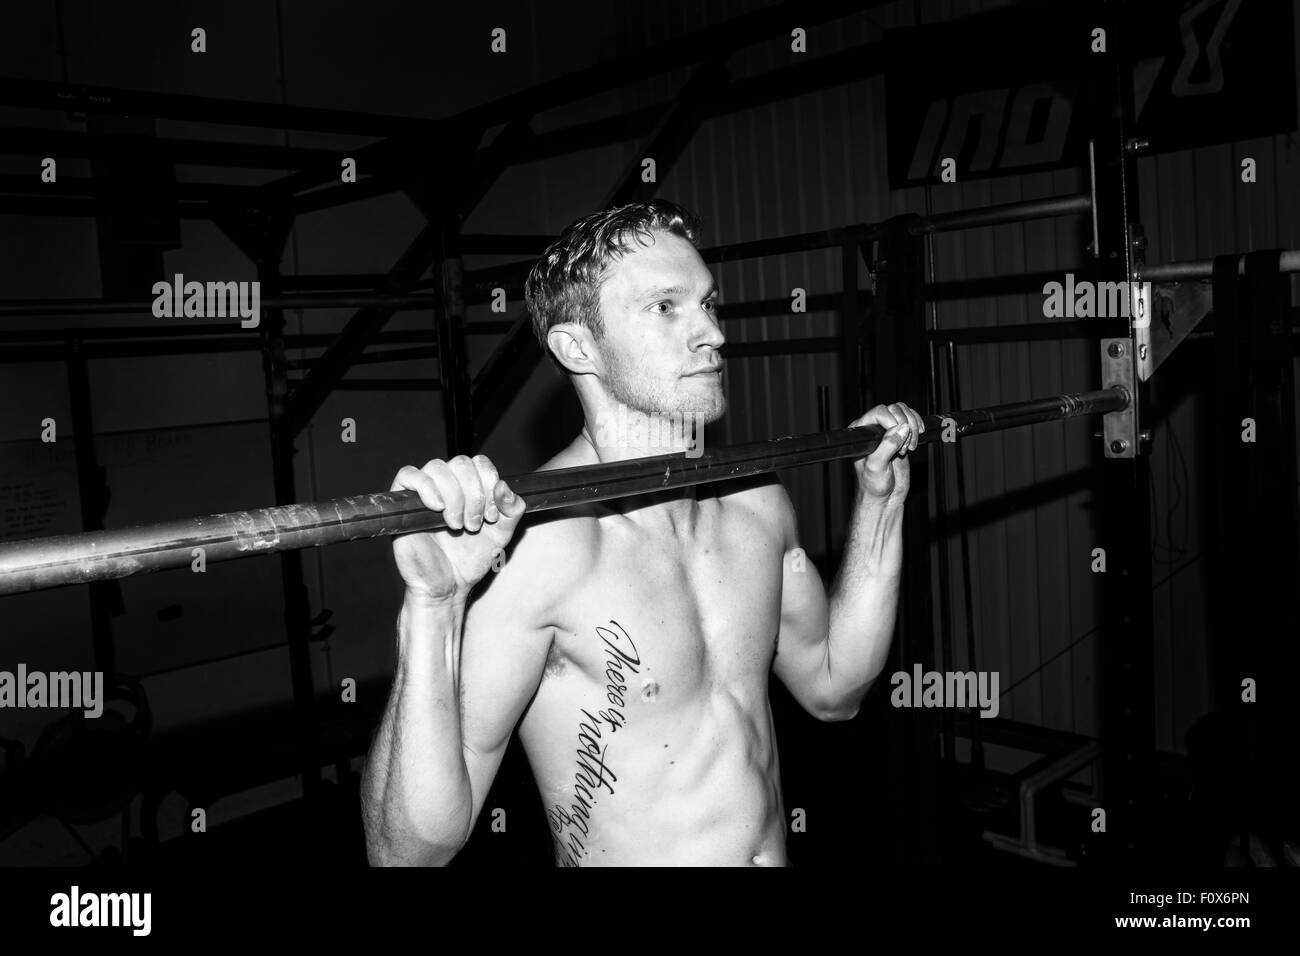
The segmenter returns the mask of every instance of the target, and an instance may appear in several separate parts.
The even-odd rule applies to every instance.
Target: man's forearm
[[[896,618],[902,566],[902,530],[904,503],[900,498],[879,499],[858,493],[842,564],[829,596],[828,666],[832,699],[836,708],[855,712],[866,692],[885,667]]]
[[[458,851],[467,836],[473,812],[472,792],[463,753],[458,685],[459,645],[464,614],[461,606],[422,601],[409,593],[398,618],[398,662],[394,683],[380,727],[368,757],[362,781],[363,813],[370,862],[383,865],[428,865],[445,863]]]

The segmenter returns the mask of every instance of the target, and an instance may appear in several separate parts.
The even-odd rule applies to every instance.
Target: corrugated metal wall
[[[978,667],[1001,673],[1002,717],[1093,735],[1098,732],[1097,674],[1098,577],[1089,570],[1097,538],[1091,475],[1100,452],[1095,421],[1074,421],[982,437],[964,444],[967,505],[952,528],[969,532],[973,620],[964,620],[959,538],[949,537],[956,667],[969,667],[963,648],[967,624],[975,629]],[[903,212],[937,212],[1079,192],[1087,186],[1083,172],[1065,171],[960,183],[941,189],[889,190],[885,173],[884,81],[877,77],[708,120],[671,173],[661,177],[660,194],[687,204],[705,219],[705,245],[756,239],[887,218]],[[1207,409],[1196,389],[1209,350],[1191,344],[1154,386],[1153,517],[1158,746],[1182,752],[1184,732],[1208,707],[1204,594],[1213,584],[1201,554],[1198,475],[1207,467],[1195,432]],[[1159,262],[1277,246],[1300,247],[1300,154],[1293,136],[1145,158],[1140,168],[1143,219],[1150,239],[1148,261]],[[817,429],[817,385],[831,387],[832,425],[839,424],[840,380],[836,354],[734,359],[730,364],[730,407],[720,438],[728,442]],[[1096,347],[1086,341],[956,346],[961,408],[1099,387]],[[938,235],[933,243],[937,281],[1075,269],[1085,262],[1084,222],[1067,218]],[[726,303],[785,298],[798,286],[812,295],[841,289],[838,254],[831,250],[715,266]],[[1005,2],[925,2],[886,5],[822,27],[809,27],[809,57],[879,40],[883,29],[952,19],[1005,6]],[[940,329],[1043,321],[1041,296],[1031,294],[940,303],[934,315]],[[683,14],[637,4],[624,10],[632,31],[655,43],[764,6],[726,1]],[[723,326],[732,342],[838,334],[838,313],[791,314],[788,309],[760,318],[740,318]],[[827,499],[819,468],[783,474],[799,513],[806,548],[823,551],[822,510]],[[730,60],[737,78],[789,64],[787,41],[753,47]],[[684,70],[634,88],[629,109],[665,101],[686,81]],[[830,494],[835,529],[845,527],[845,467],[836,467]],[[1260,161],[1259,183],[1241,185],[1238,163],[1247,154]],[[955,470],[946,467],[947,501],[956,506]],[[627,144],[625,158],[634,159],[639,144]]]

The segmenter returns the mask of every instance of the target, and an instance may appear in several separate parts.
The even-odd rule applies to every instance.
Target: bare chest
[[[597,684],[611,706],[653,703],[661,710],[696,698],[700,692],[720,690],[744,696],[764,692],[779,623],[782,547],[774,533],[747,511],[736,515],[721,507],[688,538],[652,534],[630,522],[616,518],[601,520],[598,554],[591,571],[563,600],[547,676],[585,676]]]

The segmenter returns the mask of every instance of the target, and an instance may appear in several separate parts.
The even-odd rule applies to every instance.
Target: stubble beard
[[[667,381],[646,375],[642,365],[621,355],[616,358],[610,357],[606,386],[615,401],[634,411],[667,419],[691,420],[704,424],[715,422],[725,414],[726,402],[720,375],[713,388],[707,388],[708,380],[703,377],[696,379],[675,377]]]

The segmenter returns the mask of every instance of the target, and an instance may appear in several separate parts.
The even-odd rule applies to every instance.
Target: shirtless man
[[[880,424],[889,429],[875,453],[854,463],[858,490],[842,566],[830,594],[800,550],[792,501],[775,477],[706,485],[535,515],[515,534],[524,507],[485,457],[438,460],[399,471],[392,488],[416,490],[427,507],[442,512],[451,530],[400,536],[393,548],[406,591],[397,626],[397,666],[393,688],[365,768],[362,793],[369,860],[375,865],[429,865],[449,862],[468,839],[516,724],[541,793],[559,865],[783,865],[786,826],[768,687],[773,672],[804,708],[823,721],[850,719],[885,665],[897,608],[909,452],[925,426],[912,408],[879,405],[852,424]],[[571,225],[547,251],[528,279],[525,297],[540,339],[577,390],[587,421],[582,433],[543,470],[669,453],[646,437],[668,435],[682,453],[690,447],[690,429],[669,425],[719,419],[725,409],[716,283],[696,249],[698,228],[688,211],[658,199],[588,216]]]

